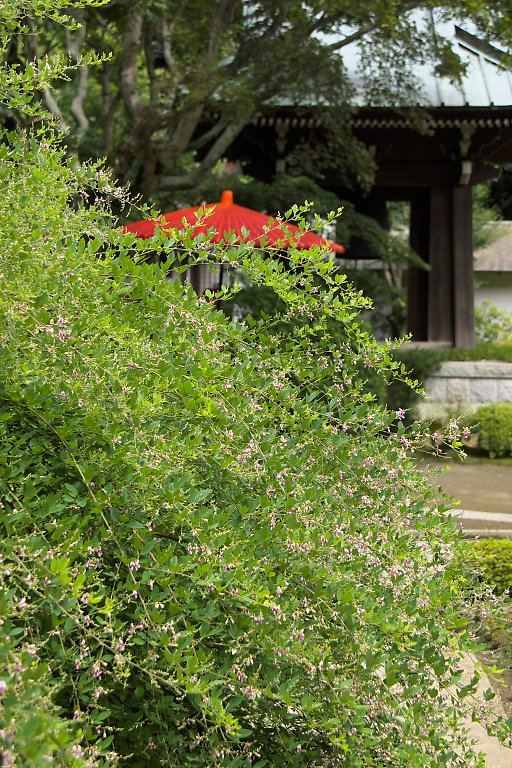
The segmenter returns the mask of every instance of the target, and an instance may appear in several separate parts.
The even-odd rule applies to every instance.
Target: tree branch
[[[216,86],[211,84],[212,76],[218,57],[224,31],[232,25],[235,14],[239,6],[239,0],[222,0],[215,12],[209,25],[209,31],[205,54],[201,62],[197,67],[196,87],[200,98],[194,98],[195,87],[189,87],[192,94],[188,108],[185,108],[174,130],[169,143],[169,156],[176,159],[188,148],[194,133],[203,114],[206,102],[205,95],[210,89],[210,96]],[[212,136],[216,135],[214,130]]]
[[[339,50],[361,39],[366,35],[378,29],[380,24],[376,23],[362,27],[353,33],[334,43],[328,44],[325,48],[329,51],[334,51]]]
[[[83,135],[89,126],[89,121],[85,113],[83,105],[88,91],[89,74],[87,66],[81,65],[78,69],[78,85],[76,93],[72,101],[70,111],[78,125],[77,137],[76,141],[79,143]]]
[[[179,176],[161,176],[160,181],[161,186],[190,188],[197,184],[214,166],[218,160],[222,158],[225,152],[247,124],[251,118],[251,114],[246,114],[241,118],[239,118],[228,125],[212,146],[203,160],[200,165],[187,174]]]
[[[137,84],[137,60],[140,48],[143,22],[143,11],[135,11],[127,21],[126,30],[122,43],[121,73],[120,77],[121,87],[121,92],[126,109],[129,114],[136,117],[140,115],[144,109],[144,105],[140,97]]]
[[[189,148],[192,150],[200,149],[214,139],[217,138],[227,125],[228,121],[225,117],[221,117],[214,126],[200,136],[189,143]]]
[[[89,74],[87,66],[82,64],[78,66],[78,80],[77,89],[71,104],[70,111],[78,126],[76,141],[77,145],[90,124],[84,110],[84,103],[88,90]],[[79,64],[81,57],[81,50],[86,38],[86,28],[83,12],[77,12],[75,16],[80,25],[75,31],[66,30],[66,44],[69,55],[74,64]]]
[[[171,71],[174,61],[171,44],[173,27],[168,24],[166,19],[162,19],[161,24],[162,45],[163,47],[162,51],[165,64],[168,70]]]
[[[382,20],[377,19],[373,22],[362,26],[350,34],[338,41],[330,44],[326,46],[326,50],[331,51],[339,50],[361,39],[366,35],[382,27]],[[316,31],[322,31],[327,26],[331,25],[342,18],[346,14],[326,14],[315,22],[308,30],[308,35]],[[411,0],[411,2],[404,2],[401,8],[396,11],[397,16],[400,17],[422,4],[416,0]],[[347,18],[347,24],[350,25],[350,22]]]
[[[103,139],[103,151],[106,155],[111,151],[113,139],[114,119],[117,109],[121,101],[121,93],[119,88],[112,100],[110,93],[110,67],[108,63],[105,63],[103,69],[101,77],[102,95],[102,117]]]
[[[210,32],[208,40],[208,45],[205,63],[208,70],[216,60],[219,50],[220,43],[224,31],[229,28],[233,22],[236,11],[239,5],[238,0],[223,0],[213,17],[213,20],[209,28]]]
[[[201,118],[205,104],[202,100],[194,106],[192,106],[181,116],[169,142],[169,155],[174,158],[179,157],[187,148],[194,132]]]
[[[289,12],[294,2],[287,2],[274,17],[272,21],[260,35],[250,39],[250,44],[246,43],[239,46],[233,60],[225,69],[234,73],[238,72],[241,66],[246,66],[249,61],[254,61],[265,42],[273,38],[286,20]]]
[[[46,107],[52,115],[56,118],[58,127],[60,131],[65,132],[68,130],[69,126],[67,122],[63,116],[58,104],[51,91],[47,86],[43,92],[43,101]]]
[[[152,43],[154,35],[154,27],[152,23],[148,23],[145,28],[144,33],[144,50],[146,66],[150,87],[150,104],[153,108],[157,104],[159,91],[158,86],[158,80],[154,64],[154,58],[152,48]]]

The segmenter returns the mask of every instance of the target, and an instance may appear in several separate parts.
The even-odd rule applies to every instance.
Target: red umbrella
[[[278,222],[275,218],[251,209],[234,204],[232,191],[224,190],[220,202],[169,212],[157,220],[143,220],[124,226],[123,231],[132,233],[141,238],[148,238],[153,235],[157,226],[164,231],[168,229],[184,229],[184,222],[191,227],[194,238],[201,234],[207,234],[210,229],[216,230],[210,242],[219,243],[234,232],[237,241],[260,245],[261,239],[265,239],[265,245],[286,248],[292,247],[307,248],[328,245],[330,250],[344,254],[344,247],[291,224]],[[211,211],[207,216],[205,213],[205,208]]]

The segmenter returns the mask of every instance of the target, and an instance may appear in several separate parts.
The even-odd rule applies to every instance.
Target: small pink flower
[[[0,681],[0,694],[6,693],[5,692],[7,688],[7,684],[5,681],[1,680]]]
[[[92,677],[96,679],[100,679],[102,676],[101,668],[100,667],[99,662],[95,662],[91,668],[91,672]]]
[[[396,412],[396,417],[401,420],[405,417],[406,413],[406,412],[403,408],[399,408]]]

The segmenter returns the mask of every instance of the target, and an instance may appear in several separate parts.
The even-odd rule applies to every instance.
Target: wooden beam
[[[473,348],[475,344],[474,331],[474,274],[472,236],[472,201],[471,186],[458,186],[453,189],[453,235],[454,281],[454,317],[455,345],[459,347]]]
[[[433,187],[454,186],[457,182],[460,171],[458,165],[453,163],[417,162],[412,162],[404,164],[396,163],[381,163],[377,170],[375,181],[375,186],[398,187]]]

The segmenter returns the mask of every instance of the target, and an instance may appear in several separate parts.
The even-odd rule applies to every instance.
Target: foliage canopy
[[[86,158],[107,155],[120,183],[130,182],[147,197],[159,190],[194,188],[224,158],[243,129],[265,108],[278,104],[315,105],[317,117],[323,124],[326,136],[322,146],[301,148],[298,158],[288,157],[289,166],[304,173],[314,166],[319,178],[326,163],[338,171],[341,179],[368,185],[371,179],[371,160],[364,147],[351,138],[349,118],[354,100],[354,84],[349,80],[341,53],[356,42],[363,50],[360,77],[367,103],[406,106],[417,103],[419,84],[411,74],[414,63],[429,63],[456,80],[463,66],[445,39],[429,23],[418,25],[418,12],[474,25],[479,35],[510,50],[512,27],[508,0],[488,4],[480,0],[429,0],[425,2],[366,2],[358,7],[346,0],[323,2],[295,0],[221,0],[141,1],[116,0],[85,8],[73,2],[65,6],[77,26],[72,30],[50,18],[40,32],[28,13],[21,22],[31,33],[24,36],[15,22],[6,27],[7,61],[20,77],[31,78],[58,55],[79,65],[59,89],[43,78],[39,96],[66,135],[69,151]],[[100,66],[89,67],[87,56],[105,57]],[[314,159],[305,160],[314,149]]]

